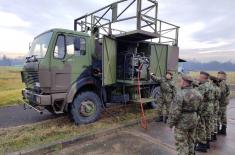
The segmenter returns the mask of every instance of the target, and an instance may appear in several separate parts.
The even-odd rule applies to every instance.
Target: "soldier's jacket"
[[[211,82],[207,81],[203,82],[205,83],[200,83],[200,84],[197,88],[197,89],[201,94],[203,97],[203,101],[201,109],[199,115],[202,116],[207,116],[212,114],[214,109],[214,107],[213,103],[215,98],[213,84]]]
[[[214,91],[215,101],[219,101],[221,97],[221,91],[219,87],[215,84],[214,85]]]
[[[221,81],[219,85],[221,92],[220,105],[221,107],[226,106],[229,104],[229,98],[228,98],[230,94],[230,89],[228,85],[227,85],[225,80],[224,80],[222,81]]]
[[[185,130],[194,128],[198,125],[197,124],[199,118],[197,113],[200,109],[201,103],[203,98],[199,91],[190,86],[191,87],[183,88],[182,89],[177,91],[177,94],[172,103],[168,122],[170,126],[175,126],[176,128]]]
[[[214,115],[216,115],[216,117],[219,110],[219,102],[221,97],[221,93],[220,89],[216,84],[212,82],[214,91],[214,99],[213,104],[214,102]]]
[[[173,80],[167,80],[166,78],[162,78],[154,77],[152,75],[152,79],[156,82],[160,84],[160,88],[161,92],[160,97],[162,97],[163,98],[165,102],[172,102],[172,100],[176,94],[176,88],[174,83]]]

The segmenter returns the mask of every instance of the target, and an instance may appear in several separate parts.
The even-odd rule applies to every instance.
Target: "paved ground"
[[[137,126],[118,132],[118,133],[98,138],[92,141],[80,143],[56,152],[53,154],[58,155],[73,155],[78,154],[91,155],[95,154],[102,155],[120,155],[118,154],[127,155],[137,154],[144,155],[175,155],[176,153],[174,146],[174,142],[173,131],[164,124],[162,123],[150,123],[147,131]],[[235,98],[231,102],[228,113],[229,117],[228,135],[226,137],[222,136],[219,136],[217,142],[212,143],[212,147],[207,154],[210,155],[235,155]],[[199,155],[204,155],[202,154],[196,153]]]
[[[19,106],[14,106],[2,108],[0,108],[0,128],[3,128],[17,126],[27,124],[34,123],[50,119],[57,117],[45,110],[43,114],[44,115],[39,114],[39,113],[32,109],[30,109],[24,110],[23,105],[17,105]]]

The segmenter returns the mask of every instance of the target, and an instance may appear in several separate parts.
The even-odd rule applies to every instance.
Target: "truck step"
[[[142,103],[148,103],[154,101],[156,101],[156,99],[150,98],[143,98],[135,100],[130,100],[130,102],[139,103],[139,104]]]

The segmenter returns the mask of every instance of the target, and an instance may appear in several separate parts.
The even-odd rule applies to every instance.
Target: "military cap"
[[[202,71],[199,73],[205,75],[209,77],[210,75],[210,74],[204,71]]]
[[[191,83],[194,81],[192,77],[188,75],[182,75],[182,79]]]
[[[223,71],[219,71],[218,74],[222,74],[225,75],[227,74]]]

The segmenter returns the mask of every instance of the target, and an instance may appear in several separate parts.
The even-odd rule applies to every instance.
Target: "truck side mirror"
[[[32,43],[31,41],[29,44],[29,51],[31,49]]]

